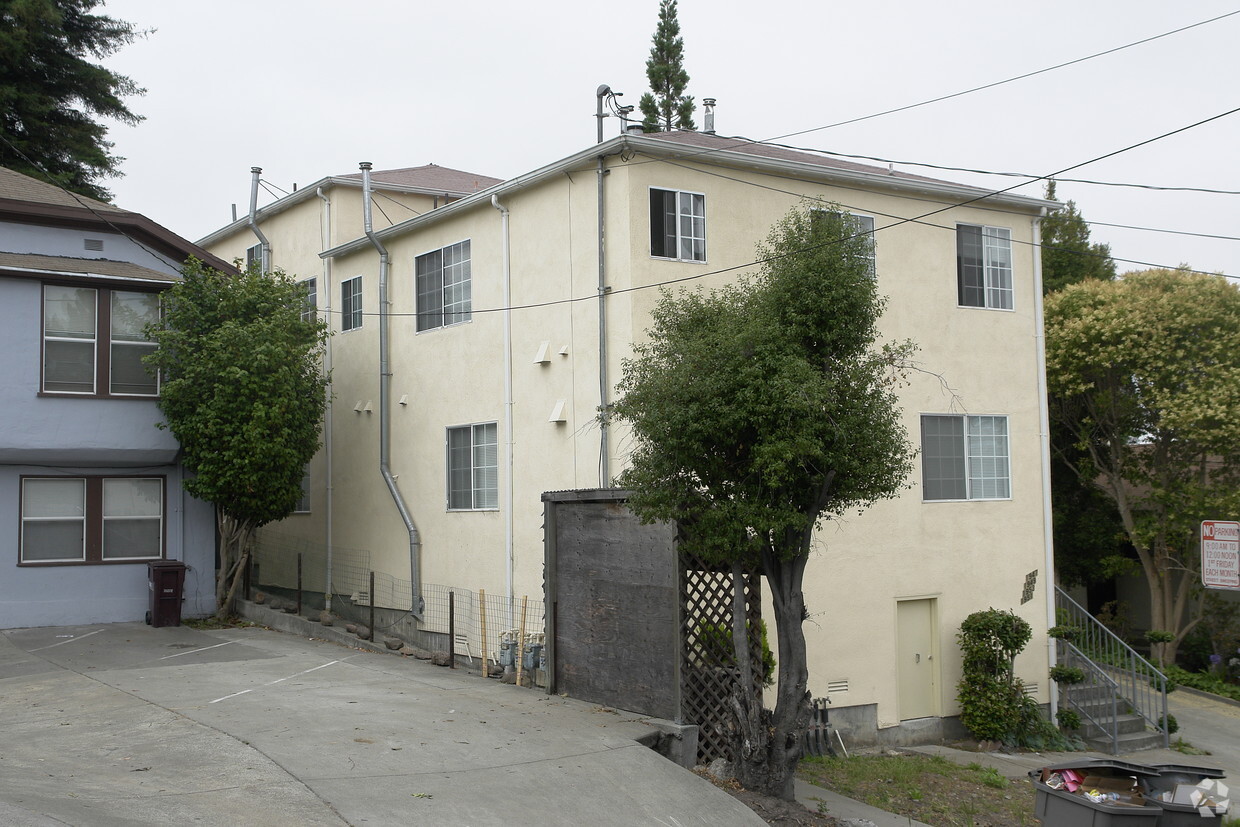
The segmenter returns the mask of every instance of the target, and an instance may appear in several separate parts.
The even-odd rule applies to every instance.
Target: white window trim
[[[966,495],[964,498],[926,498],[924,472],[920,483],[923,503],[999,502],[1012,500],[1014,487],[1012,468],[1012,437],[1011,418],[1008,414],[996,413],[961,414],[927,411],[919,412],[918,423],[920,437],[922,418],[927,417],[953,418],[962,421],[962,434],[964,441],[964,483]],[[1008,495],[1001,497],[992,497],[972,496],[969,468],[970,453],[969,446],[968,419],[988,417],[1002,418],[1006,425],[1007,456],[1007,478]],[[920,451],[924,463],[924,439]]]
[[[299,284],[302,288],[303,292],[303,299],[305,303],[301,311],[301,317],[303,321],[316,321],[318,313],[317,297],[318,295],[318,282],[317,277],[310,277],[300,281]],[[313,291],[309,288],[313,284]]]
[[[425,334],[444,329],[472,323],[473,319],[473,250],[472,236],[458,239],[435,248],[428,249],[414,255],[414,277],[413,290],[415,309],[414,327],[415,335]],[[419,324],[421,308],[417,306],[420,293],[418,286],[417,259],[437,252],[442,253],[446,249],[465,243],[469,243],[470,253],[469,257],[470,271],[469,283],[470,287],[470,304],[469,309],[463,312],[455,311],[450,314],[444,309],[442,279],[440,287],[441,308],[438,314],[445,319],[440,324],[430,327],[420,328]],[[445,320],[448,315],[467,317],[449,323]],[[442,258],[441,260],[441,275],[442,273]]]
[[[499,469],[498,454],[498,422],[492,420],[449,426],[445,430],[445,511],[458,513],[495,511],[499,511],[499,484],[498,473]],[[450,435],[451,431],[470,429],[470,441],[471,463],[470,467],[471,479],[471,504],[473,499],[473,491],[478,490],[473,483],[473,476],[478,467],[473,465],[472,455],[477,446],[474,440],[474,429],[482,426],[494,426],[496,430],[496,436],[497,460],[495,468],[496,472],[496,505],[479,507],[472,505],[468,508],[455,507],[451,506],[452,482],[452,465]]]
[[[85,475],[61,477],[29,476],[21,478],[21,509],[19,513],[19,565],[35,567],[74,565],[94,565],[127,564],[164,559],[167,552],[167,482],[165,477],[157,476]],[[79,481],[82,485],[83,498],[82,505],[83,545],[79,556],[28,560],[25,558],[26,526],[31,523],[72,519],[61,516],[39,517],[26,517],[24,512],[27,495],[27,482],[40,480]],[[158,525],[159,548],[157,554],[142,556],[106,556],[106,528],[110,521],[122,521],[155,520],[153,515],[109,516],[106,512],[106,487],[108,482],[117,480],[138,480],[157,481],[160,486]]]
[[[675,193],[677,197],[676,230],[675,247],[678,254],[683,237],[680,232],[680,226],[679,195],[697,196],[702,198],[702,211],[703,233],[702,238],[703,254],[702,258],[683,258],[678,255],[672,256],[659,256],[650,251],[650,257],[655,260],[703,264],[708,263],[709,253],[707,222],[706,193],[672,187],[652,185],[648,187],[647,206],[650,202],[650,193],[654,191],[669,192]],[[648,239],[648,246],[653,239]]]
[[[362,328],[364,323],[363,284],[361,274],[341,281],[341,312],[340,329],[342,333],[349,332]],[[353,282],[357,282],[357,294],[359,307],[355,310],[346,311],[345,288]],[[355,312],[357,316],[357,324],[346,327],[346,320],[352,321],[351,317]]]
[[[957,290],[957,307],[962,309],[999,311],[1004,312],[1015,312],[1015,258],[1013,254],[1012,228],[963,222],[956,223]],[[984,304],[979,305],[960,304],[959,231],[962,226],[982,230],[983,258],[983,284]],[[987,257],[988,247],[986,243],[986,231],[1001,231],[1007,233],[1007,246],[1011,265],[1007,271],[1009,286],[1005,288],[993,286],[991,280],[991,265]],[[991,293],[996,290],[1006,291],[1012,307],[1001,307],[991,304]]]
[[[868,256],[870,276],[877,279],[877,245],[875,237],[878,229],[875,216],[871,214],[849,210],[833,210],[825,206],[811,208],[812,212],[830,213],[835,212],[854,218],[865,219],[870,222],[870,228],[868,234],[871,240],[870,252]]]

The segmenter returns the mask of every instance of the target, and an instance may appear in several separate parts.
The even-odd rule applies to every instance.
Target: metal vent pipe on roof
[[[704,116],[704,132],[708,134],[715,134],[715,114],[716,98],[703,98]]]
[[[261,268],[263,273],[270,272],[271,265],[270,258],[270,243],[259,227],[256,219],[258,191],[262,169],[256,166],[251,168],[252,179],[248,223],[253,232],[259,240],[261,249]]]
[[[423,617],[424,605],[420,585],[420,541],[418,531],[390,467],[391,426],[389,409],[391,380],[389,323],[390,305],[388,294],[389,253],[373,231],[371,197],[371,162],[362,162],[360,166],[362,173],[364,233],[379,254],[380,394],[380,471],[409,535],[410,572],[412,605],[411,612],[419,619]]]

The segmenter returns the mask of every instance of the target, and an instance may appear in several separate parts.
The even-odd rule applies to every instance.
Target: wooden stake
[[[485,590],[479,589],[479,596],[481,627],[482,668],[482,674],[484,678],[489,676],[489,669],[487,655],[487,640],[486,613]]]
[[[522,686],[524,638],[525,640],[524,628],[526,620],[528,596],[523,596],[520,623],[518,630],[518,647],[516,655],[517,661],[517,667],[516,686]]]

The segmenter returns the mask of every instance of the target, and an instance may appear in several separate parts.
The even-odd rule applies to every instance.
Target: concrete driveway
[[[652,730],[640,719],[422,662],[254,628],[207,631],[117,623],[113,625],[7,630],[0,637],[0,822],[7,825],[388,825],[741,825],[762,823],[750,810],[716,788],[635,741]]]

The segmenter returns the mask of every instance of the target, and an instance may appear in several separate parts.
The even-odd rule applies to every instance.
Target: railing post
[[[296,611],[299,617],[302,613],[303,593],[303,556],[300,551],[297,555],[297,607]]]
[[[448,620],[449,640],[449,668],[455,669],[455,610],[454,591],[449,588],[448,597],[448,610],[449,616]]]
[[[370,638],[372,642],[376,640],[374,619],[375,605],[375,573],[372,569],[369,574],[369,625],[371,637]]]

